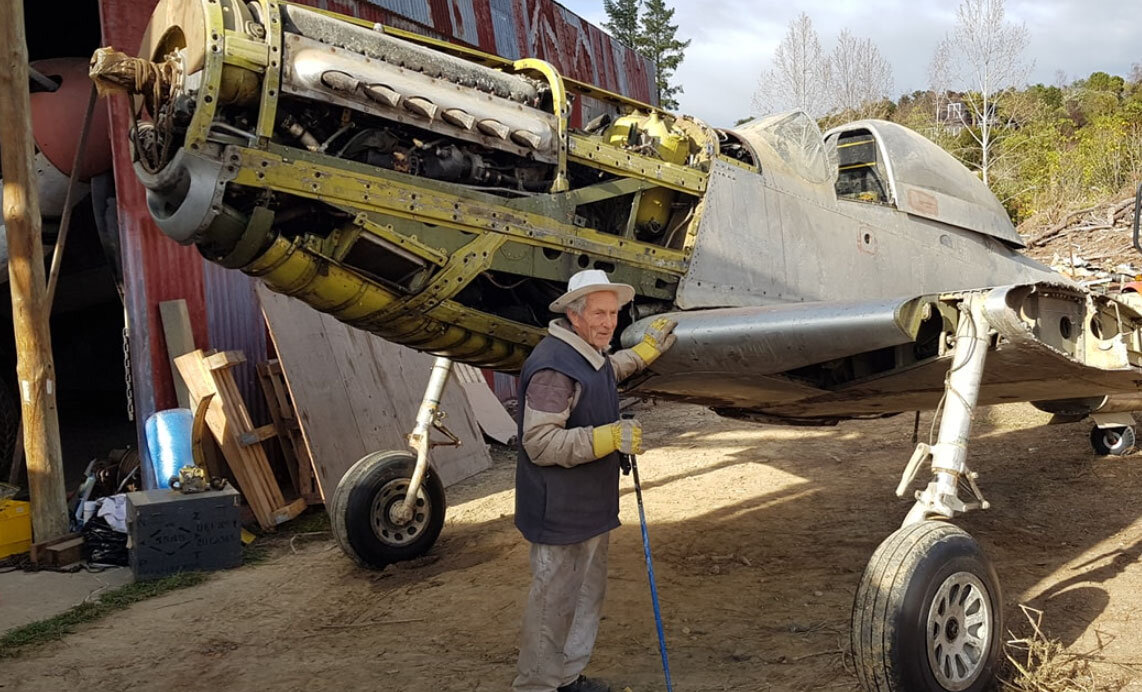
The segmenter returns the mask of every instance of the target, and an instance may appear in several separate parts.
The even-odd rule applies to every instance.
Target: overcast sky
[[[937,42],[953,28],[958,0],[803,0],[799,2],[763,0],[667,0],[674,7],[679,39],[692,41],[675,78],[685,91],[679,97],[680,111],[700,117],[715,126],[730,126],[738,119],[749,115],[750,101],[760,74],[770,67],[773,52],[800,11],[809,15],[827,53],[841,30],[846,28],[858,38],[871,38],[894,69],[894,97],[927,87],[926,70]],[[1034,62],[1030,83],[1056,84],[1058,71],[1065,73],[1068,82],[1099,70],[1126,77],[1134,63],[1142,63],[1142,0],[1007,0],[1008,20],[1026,25],[1031,43],[1024,57]],[[606,21],[601,0],[560,0],[568,8],[600,26]]]

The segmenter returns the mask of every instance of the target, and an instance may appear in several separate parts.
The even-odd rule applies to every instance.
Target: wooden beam
[[[48,567],[62,567],[82,561],[82,548],[84,540],[80,533],[66,533],[46,541],[33,544],[30,549],[30,560],[34,565]]]
[[[183,408],[192,408],[186,384],[174,363],[175,358],[196,350],[186,299],[178,299],[169,301],[161,301],[159,305],[167,352],[179,406]]]
[[[239,442],[244,446],[248,446],[262,442],[278,435],[277,427],[272,423],[256,428],[249,432],[242,433],[239,438]]]
[[[246,361],[245,355],[239,351],[225,351],[212,354],[203,359],[207,369],[213,371],[233,367],[243,363]]]
[[[28,57],[24,29],[23,2],[0,2],[0,124],[0,165],[4,182],[3,213],[8,245],[8,263],[17,359],[17,378],[21,401],[34,541],[42,543],[68,533],[68,521],[56,399],[56,385],[48,320],[40,209],[36,187],[28,80]]]

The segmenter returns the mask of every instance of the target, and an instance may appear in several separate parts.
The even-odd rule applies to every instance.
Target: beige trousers
[[[556,688],[574,682],[588,664],[595,641],[606,589],[608,542],[609,532],[580,543],[568,545],[531,544],[530,556],[532,581],[522,627],[518,671],[512,687],[514,692],[553,692]]]

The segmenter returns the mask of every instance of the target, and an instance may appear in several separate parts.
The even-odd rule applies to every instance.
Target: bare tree
[[[969,129],[980,153],[978,166],[985,184],[989,182],[989,173],[997,143],[1003,134],[1004,126],[999,120],[1001,108],[1010,88],[1023,85],[1032,66],[1023,60],[1022,55],[1028,43],[1028,32],[1025,26],[1006,22],[1004,0],[963,0],[957,11],[957,23],[950,37],[951,49],[957,60],[960,78],[966,88],[965,101],[972,121]]]
[[[871,40],[854,37],[848,30],[843,30],[829,59],[829,66],[835,109],[851,117],[869,117],[878,103],[889,97],[893,81],[891,66]]]
[[[830,107],[829,86],[829,62],[821,47],[819,38],[807,14],[803,13],[792,21],[785,36],[774,53],[772,69],[763,73],[753,99],[753,110],[760,114],[785,110],[800,109],[815,117],[823,114]]]
[[[1128,81],[1134,84],[1142,84],[1142,63],[1133,63]]]
[[[942,107],[945,103],[948,90],[952,81],[952,52],[947,37],[937,45],[928,67],[927,74],[929,82],[929,88],[933,96],[935,131],[938,137],[941,131],[941,124],[943,120]]]

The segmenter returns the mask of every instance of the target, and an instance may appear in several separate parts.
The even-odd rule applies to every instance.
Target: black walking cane
[[[620,454],[620,465],[625,476],[633,471],[633,477],[640,518],[641,532],[656,625],[660,652],[668,692],[673,691],[658,595],[656,585],[641,489],[638,472],[636,455]],[[622,414],[622,419],[633,419],[633,414]]]

